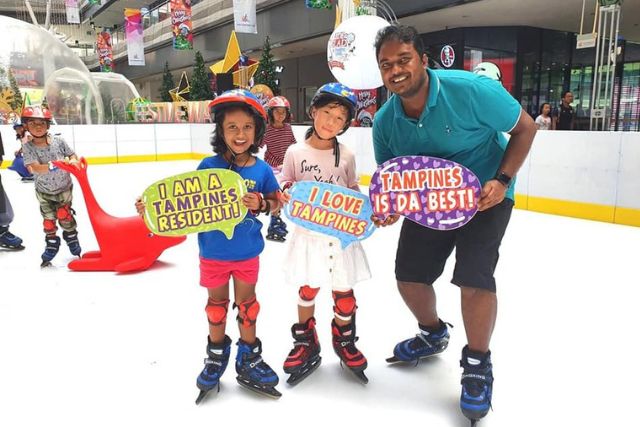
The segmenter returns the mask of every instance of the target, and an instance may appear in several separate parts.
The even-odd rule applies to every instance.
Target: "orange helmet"
[[[24,123],[25,118],[26,119],[34,118],[39,119],[43,119],[51,121],[53,117],[50,110],[46,107],[39,105],[34,105],[30,106],[24,106],[21,115],[21,119]]]

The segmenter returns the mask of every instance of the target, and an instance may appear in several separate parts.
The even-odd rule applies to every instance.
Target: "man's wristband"
[[[508,188],[510,185],[512,181],[512,177],[503,172],[498,172],[494,177],[494,179],[498,181]]]

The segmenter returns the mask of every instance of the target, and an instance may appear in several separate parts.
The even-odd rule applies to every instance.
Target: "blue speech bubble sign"
[[[375,227],[371,219],[373,212],[368,197],[354,190],[332,184],[310,181],[302,181],[294,184],[290,190],[291,200],[285,207],[285,215],[295,224],[310,230],[334,237],[340,240],[343,249],[353,242],[367,238],[373,233]]]

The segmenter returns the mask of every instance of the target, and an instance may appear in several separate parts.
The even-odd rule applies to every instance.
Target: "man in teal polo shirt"
[[[513,179],[529,152],[536,130],[533,120],[497,81],[464,71],[427,69],[427,57],[420,37],[413,27],[393,25],[380,30],[375,43],[378,65],[386,88],[394,94],[375,116],[373,134],[376,163],[381,164],[395,156],[422,155],[449,159],[468,167],[479,177],[483,186],[476,216],[466,225],[456,230],[440,231],[423,227],[409,220],[403,221],[396,257],[396,277],[400,294],[418,321],[420,332],[416,337],[397,343],[392,361],[413,362],[442,352],[448,345],[449,335],[446,323],[439,319],[436,308],[436,296],[432,285],[442,273],[447,259],[456,247],[456,263],[452,283],[461,288],[462,311],[468,344],[462,351],[462,390],[460,403],[463,414],[474,421],[484,417],[490,409],[493,379],[489,345],[496,319],[497,306],[496,287],[493,275],[498,259],[498,250],[509,220],[514,201]],[[394,215],[383,220],[375,219],[378,226],[391,225],[399,219]],[[503,132],[511,134],[508,144]]]

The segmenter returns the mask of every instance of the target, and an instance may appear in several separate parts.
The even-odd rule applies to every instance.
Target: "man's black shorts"
[[[456,263],[452,281],[454,285],[483,289],[496,292],[495,280],[493,276],[499,256],[499,248],[511,215],[514,201],[505,198],[501,203],[486,211],[478,212],[471,221],[459,229],[448,231],[440,231],[427,228],[407,219],[403,221],[396,257],[396,279],[400,281],[433,284],[442,273],[447,259],[456,247]]]

